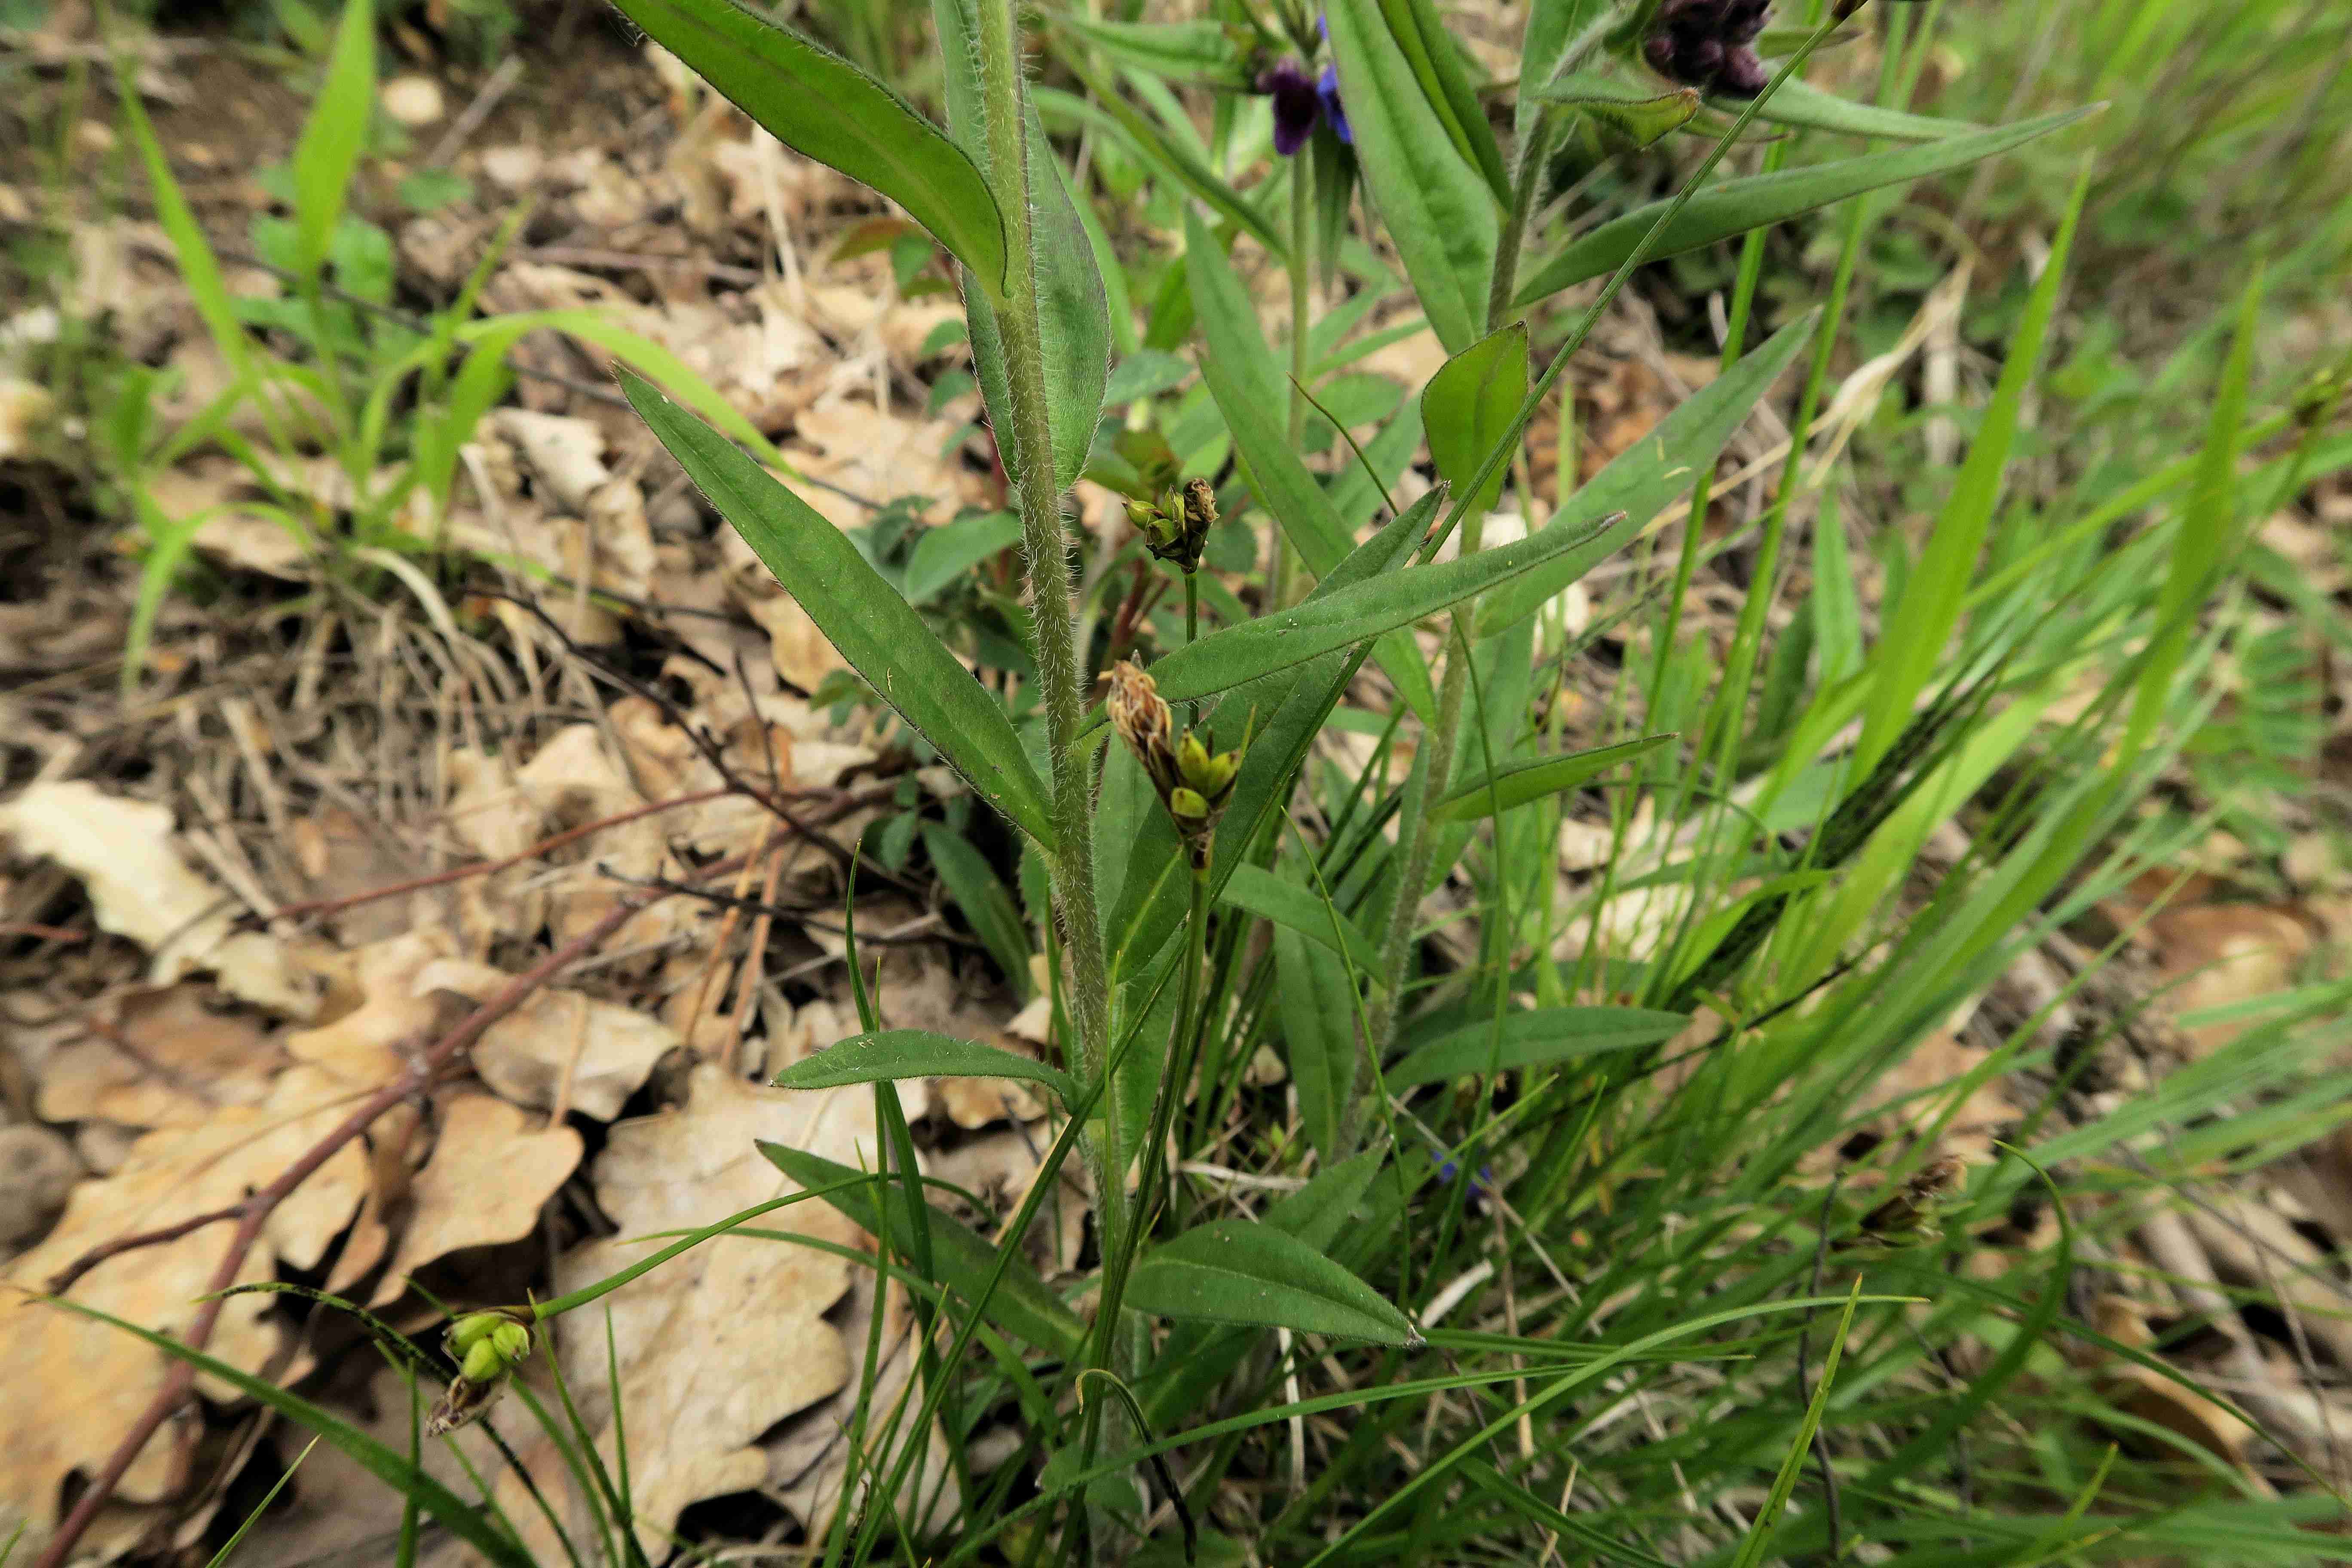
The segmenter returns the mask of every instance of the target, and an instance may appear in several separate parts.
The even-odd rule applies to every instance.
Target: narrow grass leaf
[[[1786,126],[1823,131],[1861,137],[1908,142],[1930,142],[1983,131],[1987,128],[1967,121],[1926,116],[1849,100],[1793,78],[1783,83],[1759,112],[1759,119]]]
[[[1127,1287],[1129,1305],[1157,1316],[1277,1328],[1407,1347],[1422,1342],[1407,1317],[1355,1275],[1294,1236],[1268,1225],[1235,1218],[1215,1221],[1183,1233],[1150,1252],[1137,1265]]]
[[[1658,751],[1678,739],[1675,734],[1661,734],[1564,756],[1546,757],[1509,763],[1454,790],[1432,809],[1434,820],[1454,822],[1476,820],[1580,785],[1606,771]]]
[[[1339,1126],[1353,1088],[1359,1052],[1355,998],[1346,967],[1336,951],[1309,942],[1297,929],[1281,924],[1273,933],[1279,1006],[1290,1076],[1297,1091],[1300,1121],[1313,1147],[1328,1156],[1337,1150]]]
[[[1432,378],[1420,398],[1423,423],[1433,465],[1458,493],[1475,478],[1493,449],[1512,434],[1516,416],[1528,391],[1528,349],[1525,321],[1516,321],[1450,358]],[[1473,514],[1492,510],[1507,473],[1498,469],[1486,489],[1469,502]]]
[[[2032,384],[2056,308],[2073,241],[2090,184],[2091,163],[2085,159],[2042,270],[2009,342],[2006,363],[1974,440],[1919,561],[1892,614],[1885,617],[1855,761],[1858,773],[1871,769],[1911,719],[1915,704],[1936,668],[1958,619],[1994,512]]]
[[[998,810],[1048,850],[1055,843],[1045,791],[1001,705],[939,641],[840,531],[722,437],[635,374],[622,374],[626,397],[697,484],[856,669]]]
[[[1031,942],[1027,927],[1012,895],[989,862],[970,842],[940,823],[926,820],[921,830],[926,848],[948,891],[1001,968],[1010,986],[1024,1003],[1034,992],[1030,973]]]
[[[315,281],[325,261],[366,142],[370,120],[376,100],[373,0],[351,0],[337,25],[324,78],[292,157],[291,168],[296,203],[297,243],[296,270],[304,282]]]
[[[1171,702],[1199,699],[1414,622],[1502,584],[1621,531],[1622,517],[1582,525],[1555,522],[1524,540],[1464,559],[1393,573],[1248,622],[1221,629],[1159,660],[1152,671],[1163,697]]]
[[[933,1247],[934,1282],[980,1304],[982,1319],[1024,1342],[1060,1358],[1075,1355],[1086,1336],[1086,1327],[1016,1252],[1006,1255],[950,1215],[927,1205],[923,1221]],[[824,1200],[868,1233],[908,1236],[915,1222],[905,1190],[887,1177],[860,1172],[819,1156],[767,1141],[756,1141],[758,1152],[794,1182],[812,1191],[828,1187]],[[1002,1275],[990,1289],[990,1279],[1002,1267]],[[881,1206],[886,1201],[892,1208],[887,1218]]]
[[[2086,107],[1915,146],[1851,158],[1821,165],[1725,180],[1693,195],[1661,235],[1648,258],[1657,261],[1794,217],[1873,189],[1956,170],[2015,148],[2097,111]],[[1535,271],[1521,289],[1515,303],[1524,308],[1573,284],[1612,273],[1633,254],[1672,204],[1670,199],[1640,207],[1581,237]]]
[[[905,1029],[871,1032],[846,1037],[783,1069],[772,1082],[773,1087],[796,1089],[828,1089],[845,1085],[930,1077],[1003,1078],[1046,1085],[1067,1104],[1078,1098],[1075,1080],[1056,1068],[996,1047],[918,1030]]]
[[[1482,331],[1499,228],[1497,201],[1481,174],[1453,142],[1388,26],[1379,0],[1332,0],[1324,12],[1365,188],[1389,232],[1433,330],[1451,353],[1468,348]]]
[[[1833,1379],[1843,1355],[1860,1294],[1861,1279],[1857,1276],[1837,1324],[1816,1385],[1800,1426],[1761,1508],[1756,1512],[1733,1568],[1755,1568],[1770,1543],[1776,1523],[1794,1489],[1797,1478],[1825,1413]]]
[[[736,0],[614,0],[623,14],[785,144],[857,180],[899,204],[980,279],[990,295],[1000,298],[1008,286],[1003,217],[980,170],[967,154],[897,94],[853,64]]]
[[[1490,1018],[1459,1026],[1410,1052],[1402,1061],[1383,1070],[1383,1081],[1391,1088],[1407,1087],[1496,1070],[1543,1067],[1660,1043],[1672,1038],[1691,1022],[1688,1015],[1651,1009],[1570,1005],[1506,1014],[1498,1025]]]
[[[404,1457],[328,1411],[269,1382],[172,1338],[68,1298],[46,1298],[47,1304],[114,1327],[144,1341],[153,1348],[236,1390],[274,1412],[315,1433],[394,1490],[414,1500],[426,1513],[499,1568],[535,1568],[531,1557],[510,1537],[491,1528],[476,1507],[470,1506]]]
[[[1696,474],[1709,469],[1757,404],[1811,338],[1815,317],[1809,312],[1791,321],[1679,406],[1650,434],[1630,447],[1562,503],[1549,527],[1599,519],[1621,511],[1624,519],[1590,551],[1578,551],[1490,594],[1480,607],[1476,631],[1482,638],[1493,637],[1541,610],[1607,553],[1631,539],[1670,505],[1687,495]]]

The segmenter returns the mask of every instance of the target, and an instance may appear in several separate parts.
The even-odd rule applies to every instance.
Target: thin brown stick
[[[643,889],[623,896],[604,918],[501,988],[426,1050],[409,1071],[377,1090],[295,1163],[239,1205],[240,1224],[206,1288],[206,1296],[184,1339],[189,1348],[201,1349],[207,1345],[226,1300],[218,1293],[229,1288],[271,1213],[303,1182],[389,1109],[429,1087],[435,1078],[487,1031],[561,972],[607,940],[641,910],[668,895],[668,889]],[[174,1360],[163,1387],[131,1426],[34,1563],[32,1568],[62,1568],[79,1541],[146,1445],[193,1390],[194,1373],[190,1363]],[[705,876],[730,873],[740,861],[730,859],[702,869]]]
[[[113,1257],[151,1246],[166,1244],[216,1223],[242,1216],[249,1205],[248,1199],[151,1230],[126,1235],[88,1249],[50,1278],[45,1288],[50,1295],[62,1295],[92,1269]]]
[[[26,937],[62,942],[78,942],[89,940],[91,933],[84,931],[34,922],[0,922],[0,938]]]

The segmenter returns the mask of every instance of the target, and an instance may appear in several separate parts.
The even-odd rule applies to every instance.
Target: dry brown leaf
[[[184,981],[170,987],[137,992],[100,1005],[93,1026],[53,1050],[37,1073],[39,1114],[50,1121],[78,1121],[94,1118],[142,1129],[200,1122],[222,1105],[254,1105],[268,1096],[271,1079],[287,1058],[251,1014],[229,1007],[214,986]]]
[[[352,1090],[372,1089],[404,1070],[411,1057],[431,1044],[441,1008],[416,984],[425,968],[448,953],[450,942],[437,931],[406,933],[355,951],[348,956],[351,981],[360,1000],[355,1008],[315,1027],[289,1034],[283,1043],[288,1055]]]
[[[567,1095],[570,1106],[599,1121],[611,1121],[644,1083],[661,1057],[680,1044],[676,1032],[658,1019],[618,1005],[593,1000],[575,991],[540,990],[488,1029],[471,1053],[476,1071],[494,1090],[520,1106],[545,1110]],[[446,988],[479,1004],[505,987],[514,978],[495,966],[446,958],[420,970],[413,984],[419,994]]]
[[[268,1103],[220,1110],[202,1125],[161,1130],[139,1139],[113,1176],[78,1184],[55,1231],[0,1274],[0,1280],[37,1293],[54,1275],[97,1245],[230,1205],[278,1175],[345,1117],[349,1108],[300,1070],[285,1076]],[[162,1353],[123,1332],[12,1292],[0,1300],[0,1384],[17,1406],[40,1410],[43,1419],[0,1424],[0,1514],[31,1519],[39,1531],[50,1528],[65,1476],[103,1459],[157,1392],[172,1363]],[[103,1261],[73,1286],[70,1298],[153,1329],[184,1331],[229,1239],[224,1226]],[[240,1282],[274,1278],[278,1266],[314,1268],[350,1220],[370,1179],[365,1152],[355,1142],[337,1152],[273,1213],[236,1276]],[[211,1353],[245,1371],[262,1373],[285,1348],[264,1294],[226,1301],[210,1345]],[[120,1488],[125,1500],[153,1503],[170,1496],[177,1479],[169,1431],[142,1449]]]
[[[2286,989],[2314,944],[2311,931],[2286,910],[2251,904],[2205,904],[2167,907],[2151,920],[2146,933],[2157,949],[2165,1005],[2176,1016],[2246,1001]],[[2241,1020],[2190,1026],[2185,1032],[2198,1056],[2209,1055],[2232,1042],[2247,1025]]]
[[[2172,1432],[2231,1464],[2243,1468],[2253,1429],[2211,1399],[2138,1363],[2115,1358],[2106,1363],[2107,1396],[2120,1411]],[[2103,1334],[2129,1348],[2145,1350],[2157,1342],[2139,1305],[2127,1299],[2109,1293],[2096,1302],[2094,1322]]]
[[[413,1207],[393,1261],[373,1297],[378,1307],[403,1295],[411,1274],[433,1260],[467,1247],[517,1240],[533,1231],[541,1207],[576,1167],[583,1147],[579,1133],[568,1126],[542,1127],[522,1110],[488,1095],[466,1094],[445,1105],[433,1153],[412,1184]]]
[[[52,859],[82,879],[100,927],[136,942],[152,953],[148,983],[165,985],[194,971],[210,970],[229,994],[287,1017],[309,1018],[317,1004],[316,991],[294,967],[278,941],[266,933],[234,931],[234,903],[187,867],[175,849],[173,812],[162,805],[108,795],[86,780],[35,783],[0,809],[0,835],[10,837],[22,857]]]
[[[492,416],[497,432],[513,444],[535,476],[563,506],[576,515],[584,513],[590,493],[613,477],[603,460],[604,439],[601,429],[590,420],[503,407]]]
[[[877,503],[911,495],[934,502],[928,513],[944,520],[958,505],[985,499],[977,476],[970,475],[943,449],[960,427],[942,420],[914,421],[877,411],[871,403],[844,395],[824,398],[797,415],[794,443],[784,453],[796,468]],[[809,504],[841,528],[862,526],[868,515],[857,503],[814,486],[799,492]]]
[[[698,1499],[757,1488],[769,1479],[769,1460],[758,1439],[779,1422],[834,1394],[852,1379],[851,1351],[826,1316],[850,1288],[851,1265],[829,1254],[760,1238],[722,1237],[703,1245],[604,1299],[593,1322],[564,1326],[558,1352],[609,1465],[614,1458],[606,1388],[604,1306],[618,1358],[625,1425],[632,1433],[663,1433],[664,1442],[634,1444],[629,1471],[641,1542],[658,1562],[680,1511]],[[687,1104],[677,1110],[616,1124],[593,1172],[599,1202],[623,1226],[621,1236],[576,1249],[559,1264],[557,1288],[569,1291],[597,1280],[644,1257],[646,1234],[706,1225],[793,1189],[755,1150],[755,1138],[778,1142],[868,1169],[877,1161],[871,1095],[859,1089],[799,1093],[757,1089],[707,1063],[693,1070]],[[864,1235],[821,1199],[773,1213],[761,1225],[859,1246]]]

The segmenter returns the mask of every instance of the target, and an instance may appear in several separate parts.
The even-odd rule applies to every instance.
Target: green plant
[[[1804,1162],[1876,1123],[1861,1094],[2024,951],[2175,847],[2131,808],[2212,714],[2210,672],[2233,634],[2199,614],[2228,584],[2257,506],[2352,459],[2325,404],[2252,384],[2259,289],[2215,328],[2228,344],[2189,456],[2013,488],[2094,177],[2069,110],[1988,128],[1908,114],[1934,13],[1888,7],[1875,106],[1803,89],[1801,73],[1858,6],[1815,7],[1753,97],[1716,99],[1643,75],[1657,4],[1533,6],[1506,159],[1462,57],[1425,3],[1335,0],[1328,46],[1347,123],[1227,97],[1211,150],[1169,84],[1255,85],[1262,52],[1326,47],[1303,11],[1242,23],[1049,18],[1055,55],[1088,96],[1030,87],[1011,5],[936,0],[949,124],[934,126],[869,74],[730,0],[622,0],[627,15],[781,138],[898,201],[961,264],[977,374],[1013,488],[1027,589],[955,626],[916,607],[922,544],[837,531],[730,438],[635,376],[630,402],[888,709],[1018,835],[1034,936],[1047,954],[1058,1061],[880,1026],[851,948],[864,1029],[781,1078],[785,1088],[874,1083],[889,1168],[864,1174],[781,1146],[761,1152],[879,1239],[876,1266],[932,1311],[921,1394],[858,1420],[969,1438],[980,1412],[1016,1413],[1027,1461],[971,1489],[948,1542],[893,1543],[921,1445],[857,1445],[874,1484],[815,1548],[825,1561],[1153,1561],[1234,1550],[1281,1563],[1534,1561],[1563,1545],[1595,1563],[1834,1561],[1859,1542],[1916,1563],[2026,1563],[2228,1550],[2243,1563],[2309,1561],[2328,1496],[2270,1499],[2177,1435],[2134,1428],[2178,1466],[2119,1464],[2083,1422],[2119,1423],[2061,1347],[2184,1378],[2075,1319],[2067,1296],[2079,1235],[2040,1252],[1982,1233],[2127,1146],[2172,1183],[2278,1148],[2340,1117],[2341,1077],[2315,1070],[2337,986],[2300,994],[2231,1046],[2114,1110],[2068,1120],[2059,1052],[2033,1020],[2006,1036],[1884,1161],[1904,1206],[1809,1188]],[[1843,447],[1810,465],[1853,295],[1895,187],[2046,139],[2075,163],[2042,266],[2013,301],[1997,383],[1919,537],[1874,542],[1889,584],[1871,638],[1835,495]],[[1738,239],[1721,374],[1518,540],[1486,548],[1485,527],[1570,360],[1640,266]],[[1090,1321],[1023,1259],[929,1205],[893,1084],[940,1073],[1014,1077],[1055,1096],[1063,1127],[1009,1237],[1074,1152],[1091,1174],[1099,1260]],[[1786,460],[1744,546],[1750,591],[1719,642],[1689,623],[1717,458],[1753,408],[1801,361]],[[1367,420],[1339,409],[1371,309],[1402,294],[1450,352],[1418,397]],[[1971,1089],[2021,1068],[2053,1080],[2011,1154],[1958,1177],[1937,1141]],[[1184,250],[1128,268],[1045,132],[1061,125],[1118,150],[1103,192],[1180,220]],[[1824,211],[1835,260],[1820,300],[1753,343],[1771,227]],[[1692,526],[1607,626],[1571,630],[1559,597],[1685,500]],[[913,825],[1007,974],[1021,975],[1033,931],[989,867],[961,860],[939,824]],[[1089,471],[1128,491],[1138,534],[1108,570],[1075,582],[1062,492]],[[1605,631],[1622,642],[1599,746],[1563,742],[1571,664]],[[1552,850],[1572,792],[1601,784],[1613,821],[1592,881],[1564,889]],[[1245,493],[1283,541],[1254,607],[1213,577]],[[1169,1154],[1227,1144],[1286,1193],[1258,1209],[1171,1172]],[[1269,344],[1229,251],[1244,234],[1288,273],[1289,342]],[[1691,135],[1706,150],[1665,198],[1589,194]],[[381,1452],[382,1473],[502,1562],[513,1542]],[[965,668],[982,628],[1025,664],[1020,708]],[[1278,1043],[1297,1092],[1296,1127],[1249,1080],[1257,1051]],[[1375,734],[1372,767],[1318,771],[1318,735]],[[1382,505],[1423,440],[1442,482],[1410,506]],[[578,1483],[629,1542],[627,1483],[598,1471]],[[1813,569],[1792,630],[1769,617],[1801,547]],[[1433,912],[1426,895],[1448,876],[1475,889],[1475,927]],[[1186,609],[1151,625],[1150,556],[1173,569]],[[1761,121],[1807,132],[1717,180]],[[1402,269],[1347,232],[1360,187]],[[1641,1442],[1618,1436],[1654,1395],[1686,1412]],[[1002,550],[1014,526],[981,517],[950,549]],[[1284,162],[1254,187],[1224,177],[1273,148]],[[1437,616],[1446,648],[1433,669],[1412,631]],[[1604,279],[1595,298],[1555,319],[1558,291]],[[1317,277],[1355,291],[1311,321]],[[253,1390],[338,1441],[331,1417]],[[1582,231],[1545,240],[1563,200]],[[1369,666],[1393,700],[1360,700]]]

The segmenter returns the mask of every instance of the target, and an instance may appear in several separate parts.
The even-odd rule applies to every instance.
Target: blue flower
[[[1323,110],[1339,140],[1343,143],[1352,145],[1352,132],[1341,101],[1339,78],[1335,65],[1327,64],[1316,84],[1318,95]]]
[[[1324,105],[1317,84],[1299,62],[1286,59],[1259,74],[1257,90],[1273,100],[1275,150],[1284,157],[1295,155],[1308,141]]]

